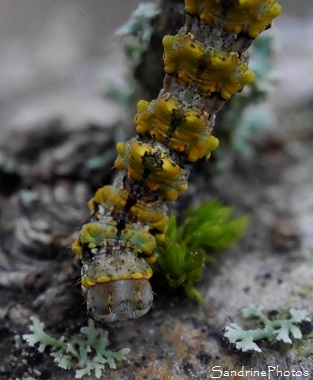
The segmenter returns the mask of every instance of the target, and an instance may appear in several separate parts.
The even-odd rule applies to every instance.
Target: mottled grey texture
[[[280,78],[271,102],[277,110],[277,124],[254,159],[247,161],[238,159],[229,170],[211,175],[208,170],[210,163],[201,166],[192,180],[189,191],[179,205],[185,206],[217,195],[228,205],[234,206],[239,214],[245,213],[251,216],[251,226],[245,239],[235,248],[219,256],[214,264],[208,267],[200,287],[205,295],[205,303],[199,307],[180,294],[172,294],[166,289],[153,287],[156,294],[154,308],[148,315],[132,326],[110,331],[111,350],[127,347],[131,349],[128,359],[116,371],[106,370],[105,379],[209,379],[211,366],[220,366],[225,370],[245,368],[262,369],[277,365],[286,370],[307,370],[313,373],[312,360],[313,350],[310,325],[302,326],[305,339],[291,347],[282,344],[271,346],[265,342],[261,344],[263,355],[255,354],[250,355],[232,351],[222,337],[224,324],[234,321],[243,326],[254,328],[253,322],[246,325],[240,314],[240,309],[252,303],[262,306],[266,312],[294,307],[308,309],[313,316],[313,270],[313,228],[312,95],[311,76],[312,42],[309,37],[312,20],[309,16],[312,2],[308,0],[299,6],[292,0],[275,23],[275,32],[278,36],[277,70]],[[81,225],[82,218],[88,218],[86,202],[93,192],[86,183],[79,183],[83,178],[64,178],[50,169],[48,177],[33,170],[45,161],[42,156],[30,166],[13,167],[13,171],[23,182],[13,183],[11,175],[0,182],[9,185],[8,192],[1,194],[1,295],[0,310],[1,356],[0,377],[4,379],[23,378],[23,373],[31,373],[35,379],[73,379],[75,375],[55,367],[51,358],[33,351],[25,358],[14,345],[13,335],[27,333],[30,316],[36,314],[46,323],[46,331],[56,336],[75,334],[83,324],[87,325],[85,307],[82,303],[79,286],[74,286],[80,275],[80,269],[67,248],[71,240],[68,228]],[[65,104],[70,115],[82,104],[70,101],[74,92],[80,97],[82,87],[85,100],[90,96],[83,82],[66,93],[60,84],[42,84],[44,92],[32,92],[34,84],[31,79],[31,86],[27,87],[22,98],[5,97],[5,90],[1,98],[1,114],[2,126],[7,125],[6,134],[12,136],[8,127],[15,125],[27,131],[45,124],[44,109],[51,116],[62,116],[51,106],[61,93],[63,97],[59,104]],[[38,248],[47,241],[51,243],[45,252],[48,257],[38,257],[35,251],[23,252],[17,248],[22,237],[29,247],[35,235]],[[41,200],[41,217],[56,227],[58,235],[51,235],[35,215]],[[30,184],[25,173],[31,173],[32,198],[20,198],[20,184]],[[53,157],[54,148],[77,146],[63,140],[60,145],[41,151]],[[97,111],[100,100],[95,103],[91,102],[84,120]],[[66,166],[68,159],[60,161],[57,167],[67,167],[67,173],[73,173],[75,165]],[[99,120],[108,128],[116,123],[105,123],[107,112]],[[38,242],[38,234],[32,234],[35,226],[43,238]],[[0,157],[8,157],[9,143]],[[37,107],[44,101],[44,93],[48,99],[44,108]],[[48,185],[41,185],[42,179],[49,177]],[[25,147],[31,144],[24,136]],[[23,139],[14,134],[14,141]],[[93,65],[86,64],[94,74]],[[64,66],[59,66],[58,72],[63,72]],[[10,34],[15,31],[12,23]],[[97,61],[101,67],[104,60]],[[66,200],[66,209],[61,205]],[[29,208],[33,201],[36,206]],[[82,122],[83,131],[86,124]]]

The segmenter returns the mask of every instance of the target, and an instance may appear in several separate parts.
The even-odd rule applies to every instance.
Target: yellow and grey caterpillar
[[[86,297],[88,308],[94,318],[112,324],[121,324],[140,317],[149,311],[153,301],[153,295],[149,280],[153,274],[150,265],[157,260],[156,243],[164,241],[168,220],[166,202],[175,200],[188,186],[188,177],[191,164],[202,158],[208,159],[218,145],[218,139],[211,135],[216,113],[226,101],[253,81],[254,75],[248,67],[248,55],[247,50],[255,38],[264,30],[271,26],[272,20],[282,11],[280,6],[275,0],[185,0],[186,23],[176,35],[163,37],[165,74],[164,85],[157,99],[148,102],[143,100],[138,102],[135,120],[137,136],[126,142],[118,142],[117,147],[118,154],[115,164],[118,174],[114,184],[99,189],[89,203],[92,216],[91,221],[83,226],[79,236],[72,246],[73,252],[82,258],[82,287]]]

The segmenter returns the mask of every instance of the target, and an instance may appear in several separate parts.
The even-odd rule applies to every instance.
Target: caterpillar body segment
[[[185,35],[166,36],[163,38],[164,52],[165,50],[164,59],[165,73],[173,75],[177,75],[179,81],[185,86],[192,85],[197,86],[199,94],[208,95],[212,93],[216,93],[220,95],[222,99],[227,100],[233,95],[242,90],[245,85],[250,83],[254,80],[254,75],[252,71],[248,69],[247,64],[239,58],[239,54],[234,52],[225,52],[206,46],[202,43],[197,41],[193,35],[189,33]]]
[[[101,208],[106,207],[106,209],[113,209],[122,210],[125,208],[128,196],[128,193],[122,188],[113,188],[113,186],[106,185],[98,189],[94,196],[88,203],[89,208],[92,214],[94,214],[99,219],[103,214],[103,210],[101,213]]]
[[[136,130],[139,135],[143,136],[147,135],[164,144],[176,151],[184,154],[186,161],[190,162],[194,162],[203,157],[209,158],[212,151],[216,149],[218,145],[218,139],[211,135],[213,123],[206,113],[181,102],[170,94],[166,94],[151,102],[140,101],[137,106],[138,113],[135,118],[135,122],[137,126]]]
[[[128,196],[126,190],[113,186],[104,186],[97,190],[96,194],[89,202],[89,207],[95,219],[99,220],[103,223],[104,218],[109,217],[114,218],[116,225],[116,219],[122,219],[125,221],[125,225],[128,224],[132,227],[137,225],[141,228],[147,227],[151,230],[155,230],[155,234],[158,239],[158,234],[164,234],[168,222],[168,218],[166,214],[167,210],[161,202],[154,201],[148,202],[140,196],[133,205],[132,205],[125,211]],[[83,232],[85,225],[82,229]]]
[[[268,28],[271,24],[273,19],[281,13],[281,6],[274,0],[229,0],[225,1],[221,0],[185,0],[185,8],[187,13],[193,16],[198,16],[202,22],[209,26],[220,25],[228,33],[232,33],[237,34],[242,33],[253,39],[257,37],[261,32]]]
[[[152,276],[152,270],[146,262],[145,260],[133,254],[132,250],[123,247],[123,255],[117,255],[111,254],[106,250],[95,255],[91,258],[84,261],[82,268],[82,284],[86,289],[94,286],[97,284],[101,284],[119,280],[142,279],[150,279]]]
[[[179,194],[187,189],[187,181],[189,170],[178,164],[170,150],[163,145],[155,141],[143,142],[133,138],[126,143],[118,143],[117,149],[119,154],[115,162],[115,167],[120,170],[127,170],[127,175],[137,181],[144,181],[146,186],[152,191],[158,190],[161,197],[171,201],[176,200]]]
[[[135,120],[137,137],[117,144],[118,155],[115,164],[118,174],[114,184],[100,188],[88,204],[92,214],[91,221],[83,226],[79,237],[72,245],[73,252],[82,258],[82,288],[86,298],[89,311],[95,319],[114,325],[122,325],[147,313],[153,303],[153,295],[149,280],[153,274],[149,265],[157,260],[156,243],[164,241],[168,222],[166,202],[176,200],[180,193],[187,189],[190,165],[203,157],[207,159],[218,145],[218,141],[212,134],[216,113],[228,99],[253,80],[253,72],[247,68],[249,57],[247,49],[258,34],[271,25],[272,21],[280,12],[280,6],[275,0],[186,0],[186,23],[176,35],[163,37],[165,74],[163,87],[157,99],[150,102],[142,100],[138,102]]]
[[[152,275],[152,271],[150,267],[144,259],[134,254],[132,250],[124,249],[119,248],[118,252],[110,251],[103,251],[91,258],[83,260],[82,273],[82,287],[87,299],[87,306],[91,313],[94,319],[113,325],[123,326],[127,321],[136,319],[148,312],[151,307],[153,300],[153,294],[149,280]]]

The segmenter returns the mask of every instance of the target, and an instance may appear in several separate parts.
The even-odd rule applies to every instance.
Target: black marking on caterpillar
[[[89,203],[92,214],[91,222],[83,226],[79,238],[72,244],[72,250],[82,258],[82,287],[87,299],[88,308],[94,318],[112,324],[124,324],[147,313],[153,303],[153,295],[149,281],[152,271],[149,265],[156,261],[156,242],[163,242],[168,220],[166,202],[175,200],[187,187],[190,164],[204,157],[208,159],[219,141],[211,135],[216,113],[228,99],[253,80],[253,73],[247,68],[248,56],[247,49],[258,34],[268,27],[282,9],[275,0],[258,0],[249,2],[242,0],[186,0],[186,23],[176,35],[163,37],[165,74],[164,87],[157,98],[151,102],[139,101],[135,118],[137,137],[117,145],[118,156],[114,164],[119,173],[113,185],[101,187]]]

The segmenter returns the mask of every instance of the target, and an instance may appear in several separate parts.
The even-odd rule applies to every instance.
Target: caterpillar
[[[165,74],[163,87],[158,97],[150,102],[142,100],[138,102],[135,120],[137,136],[126,142],[117,143],[117,158],[114,166],[119,172],[113,184],[100,187],[88,204],[92,214],[91,221],[82,227],[79,237],[72,245],[72,251],[82,259],[81,280],[83,292],[87,300],[87,307],[94,319],[113,325],[126,323],[147,313],[153,304],[153,294],[149,280],[153,274],[150,266],[157,260],[156,244],[164,241],[168,221],[167,203],[174,200],[187,189],[191,164],[202,158],[208,159],[219,143],[217,138],[211,135],[216,114],[226,101],[253,81],[254,74],[248,67],[249,54],[247,50],[255,38],[264,30],[270,27],[274,18],[281,12],[281,6],[274,0],[185,0],[186,19],[185,24],[176,35],[167,35],[163,37]]]

